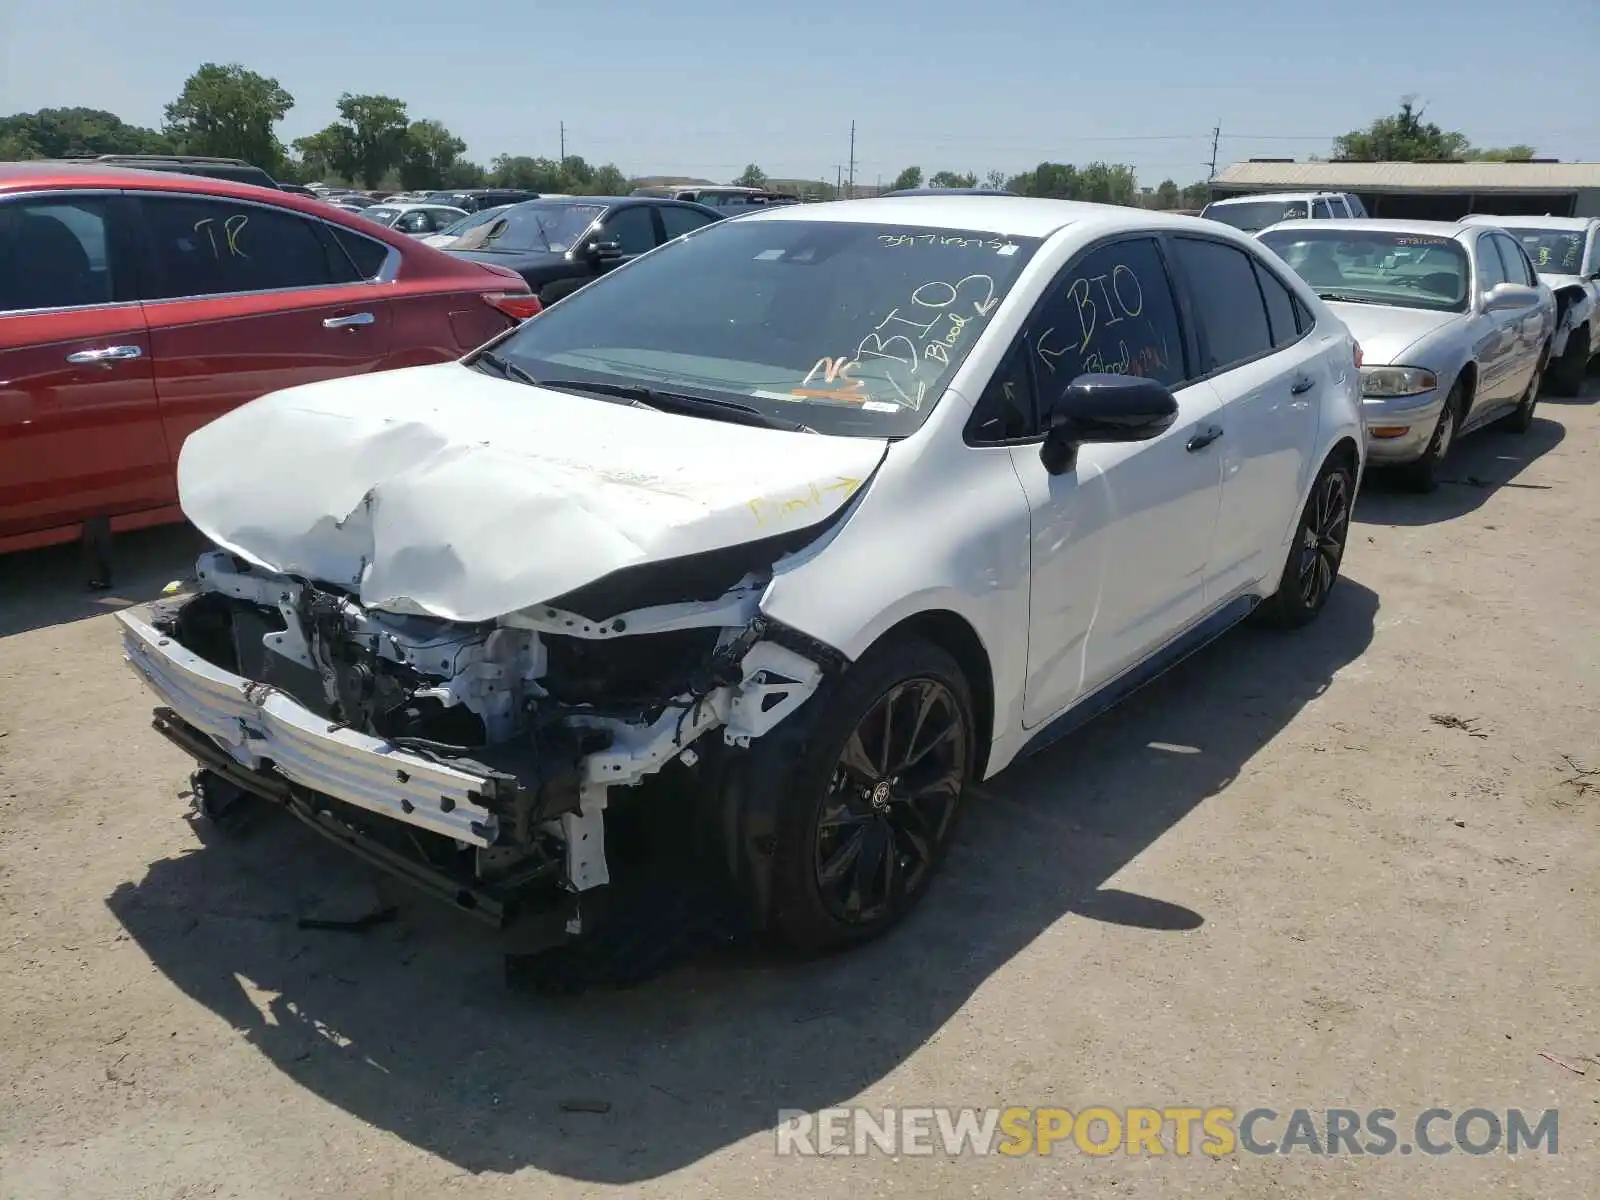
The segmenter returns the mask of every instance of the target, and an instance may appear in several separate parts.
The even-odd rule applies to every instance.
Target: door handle
[[[1190,452],[1196,452],[1204,448],[1221,437],[1224,429],[1217,425],[1211,425],[1207,429],[1192,436],[1186,444],[1186,449]]]
[[[77,351],[66,355],[66,362],[78,365],[130,360],[142,357],[142,348],[136,345],[118,345]]]
[[[372,325],[376,319],[370,311],[343,316],[327,318],[322,323],[324,328],[330,329],[351,328]]]
[[[1316,380],[1312,377],[1306,376],[1296,380],[1291,386],[1290,390],[1292,395],[1300,395],[1314,388],[1316,384]]]

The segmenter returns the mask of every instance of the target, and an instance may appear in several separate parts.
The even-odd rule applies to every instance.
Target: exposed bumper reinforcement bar
[[[497,818],[482,800],[516,781],[478,773],[402,750],[381,739],[331,723],[287,695],[213,665],[148,624],[148,609],[140,607],[118,612],[126,661],[180,721],[210,738],[238,766],[255,773],[267,763],[288,781],[386,817],[482,848],[494,844],[498,831]]]

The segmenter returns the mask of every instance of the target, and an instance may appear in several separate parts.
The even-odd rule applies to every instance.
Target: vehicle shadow
[[[1592,404],[1600,400],[1600,356],[1590,363],[1588,374],[1577,397],[1563,397],[1554,395],[1542,389],[1539,399],[1540,404],[1583,405]]]
[[[1047,929],[1064,919],[1090,919],[1182,937],[1205,919],[1186,908],[1108,888],[1106,881],[1220,789],[1371,643],[1379,599],[1372,591],[1345,579],[1316,624],[1293,635],[1245,627],[1180,665],[1108,715],[980,788],[947,866],[919,910],[887,938],[845,955],[801,964],[746,954],[683,968],[633,989],[554,999],[506,991],[494,943],[458,915],[379,885],[399,906],[398,918],[360,935],[299,930],[295,913],[362,869],[291,821],[268,813],[247,837],[205,836],[210,845],[152,863],[143,881],[119,886],[107,905],[148,956],[182,991],[230,1024],[299,1087],[470,1172],[508,1173],[529,1167],[580,1180],[616,1184],[656,1178],[778,1124],[778,1111],[843,1105],[904,1063],[954,1016],[981,985]]]
[[[1518,436],[1493,427],[1477,431],[1458,441],[1452,448],[1442,470],[1438,490],[1425,494],[1413,493],[1388,473],[1370,469],[1364,480],[1352,515],[1360,523],[1397,526],[1417,526],[1453,520],[1479,508],[1500,488],[1532,488],[1546,491],[1551,485],[1517,480],[1522,471],[1562,442],[1567,434],[1562,423],[1536,415],[1531,429]]]
[[[113,540],[111,588],[99,591],[89,590],[84,556],[77,543],[0,556],[0,637],[84,619],[155,599],[170,581],[191,574],[196,559],[206,546],[204,536],[185,523],[117,534]]]

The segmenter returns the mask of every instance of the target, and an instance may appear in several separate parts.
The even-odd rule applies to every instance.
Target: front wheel
[[[787,794],[781,799],[772,864],[771,926],[785,944],[805,952],[824,952],[866,941],[895,925],[921,898],[946,851],[976,760],[976,730],[970,689],[957,663],[942,649],[918,638],[883,644],[862,657],[830,692],[812,699],[825,705],[788,776]]]
[[[1453,444],[1463,410],[1464,391],[1459,381],[1451,390],[1442,409],[1427,447],[1420,458],[1400,469],[1400,477],[1412,491],[1427,493],[1436,490],[1439,482],[1439,470],[1445,461]]]
[[[1310,624],[1326,604],[1338,575],[1346,545],[1355,489],[1353,469],[1340,459],[1325,464],[1308,497],[1277,591],[1258,609],[1262,621],[1283,628],[1297,628]]]

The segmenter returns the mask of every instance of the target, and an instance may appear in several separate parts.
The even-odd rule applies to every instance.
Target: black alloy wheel
[[[895,684],[870,707],[847,738],[816,818],[813,863],[818,894],[832,918],[846,925],[873,926],[891,917],[923,888],[944,847],[964,785],[970,756],[966,711],[950,689],[935,678],[915,678]]]
[[[1347,542],[1351,510],[1350,479],[1344,471],[1329,471],[1322,476],[1313,492],[1302,522],[1299,538],[1300,553],[1297,568],[1297,583],[1301,602],[1307,610],[1316,611],[1323,606],[1337,576]]]

